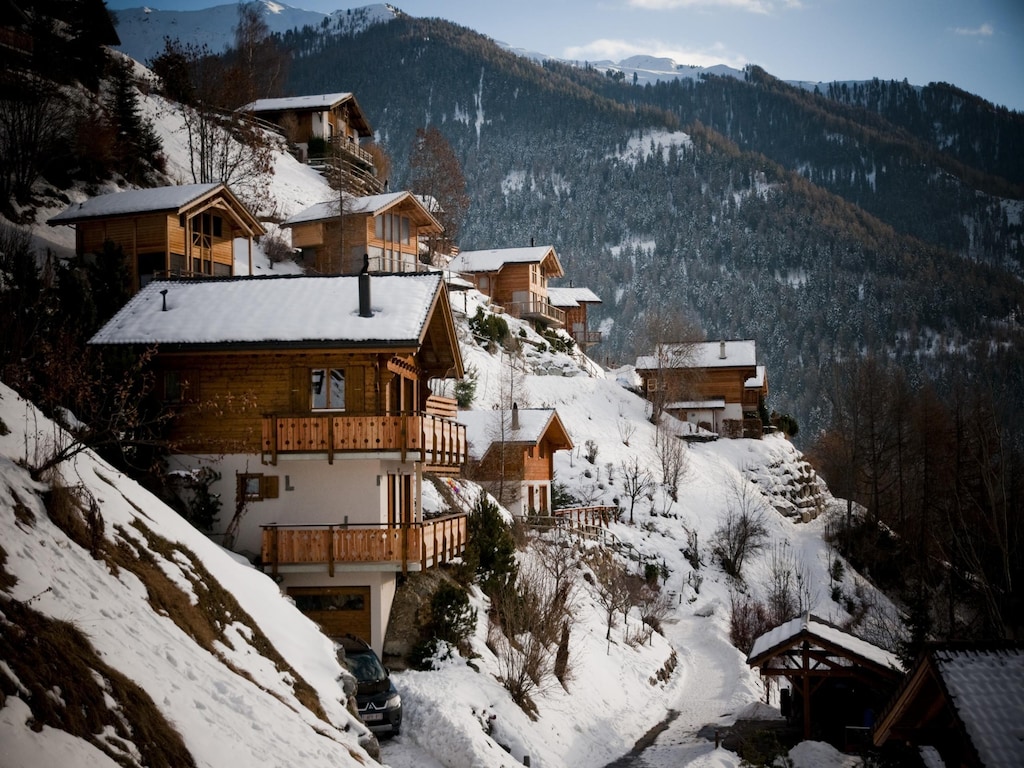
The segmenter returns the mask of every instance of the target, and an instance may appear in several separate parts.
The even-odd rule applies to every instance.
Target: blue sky
[[[672,57],[679,63],[701,65],[723,63],[737,67],[755,63],[781,79],[815,81],[881,79],[907,80],[916,86],[942,80],[1012,109],[1024,111],[1024,3],[1020,0],[395,0],[392,4],[414,17],[440,16],[510,45],[571,60],[621,59],[638,52]],[[287,5],[323,13],[371,4],[346,0],[293,0]],[[153,0],[148,6],[165,10],[193,10],[225,4],[217,0]],[[106,0],[111,9],[140,7],[140,0]]]

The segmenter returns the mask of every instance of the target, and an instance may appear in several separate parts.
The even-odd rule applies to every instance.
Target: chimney
[[[166,296],[168,292],[168,289],[161,289],[160,293],[162,297],[162,311],[167,311],[167,307]]]
[[[723,339],[720,343],[720,350],[719,359],[726,360],[726,343]]]
[[[530,247],[534,247],[535,242],[534,237],[531,237],[530,242]]]
[[[519,428],[519,422],[518,407],[516,403],[513,402],[511,412],[511,429],[516,432]]]
[[[371,307],[371,297],[369,267],[369,258],[368,254],[364,254],[364,265],[358,277],[359,316],[366,318],[372,317],[373,313]]]

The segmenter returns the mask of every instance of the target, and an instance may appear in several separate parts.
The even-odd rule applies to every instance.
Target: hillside
[[[1017,389],[1024,385],[1015,372],[1020,329],[1012,314],[1024,298],[1021,179],[1017,162],[1024,130],[1023,118],[939,85],[919,89],[881,83],[835,89],[835,98],[789,86],[754,68],[744,78],[712,77],[637,87],[611,80],[599,71],[547,62],[543,67],[503,50],[485,37],[442,20],[400,18],[341,40],[306,31],[283,40],[294,56],[288,88],[294,92],[355,91],[393,161],[392,183],[401,186],[415,128],[439,125],[463,163],[471,204],[459,244],[466,249],[552,242],[570,273],[604,300],[595,313],[606,336],[594,357],[613,364],[631,363],[645,349],[645,328],[658,312],[682,313],[713,338],[754,338],[772,373],[771,409],[794,414],[810,436],[827,424],[830,413],[828,382],[835,361],[867,353],[895,360],[914,379],[934,380],[940,388],[975,371],[972,356],[992,338],[1008,337],[1008,359],[996,363]],[[380,50],[404,51],[382,67],[373,53]],[[1009,409],[1003,414],[1021,435],[1020,419]]]
[[[122,474],[86,451],[37,481],[28,470],[70,439],[7,388],[2,395],[3,554],[4,649],[2,739],[29,766],[42,754],[65,763],[107,765],[116,757],[133,765],[132,754],[148,755],[146,744],[132,744],[116,722],[143,718],[179,749],[181,764],[223,765],[228,754],[266,762],[343,765],[370,760],[359,745],[363,731],[340,705],[339,669],[329,643],[283,599],[273,581],[230,557]],[[707,725],[726,727],[740,715],[761,712],[762,685],[727,639],[733,596],[765,599],[774,561],[804,578],[803,606],[839,622],[870,603],[878,606],[862,627],[885,627],[892,610],[849,568],[836,583],[829,575],[834,555],[822,541],[826,515],[804,524],[779,513],[811,487],[825,509],[831,499],[792,444],[776,438],[763,441],[724,441],[691,448],[675,501],[664,487],[653,488],[606,534],[630,569],[657,563],[664,594],[674,599],[658,633],[649,636],[636,613],[614,619],[609,643],[607,617],[581,565],[570,654],[573,673],[567,684],[537,692],[535,721],[514,704],[498,681],[502,663],[490,648],[485,600],[478,594],[472,661],[455,655],[432,671],[395,673],[408,713],[403,735],[382,745],[381,762],[394,767],[520,765],[525,754],[542,765],[606,764],[625,754],[654,723],[671,719],[665,764],[739,765],[739,758],[697,733]],[[577,448],[556,458],[557,479],[570,494],[589,503],[624,504],[622,466],[633,458],[652,470],[660,464],[644,402],[626,388],[632,378],[607,375],[592,361],[552,350],[533,330],[510,319],[513,342],[505,352],[489,352],[474,339],[467,322],[482,298],[473,292],[455,304],[462,353],[479,381],[473,408],[490,411],[511,383],[523,407],[556,407]],[[771,543],[748,563],[744,583],[725,576],[710,549],[716,530],[742,497],[764,510]],[[74,635],[82,666],[36,671],[18,640],[27,624]],[[325,196],[321,177],[281,153],[271,185],[275,210],[291,212]],[[171,175],[184,172],[186,145],[173,105],[149,94],[140,103],[160,131]],[[70,248],[67,230],[42,227],[36,233],[58,251]],[[69,668],[80,681],[96,670],[111,690],[74,685],[63,676]],[[73,702],[89,713],[88,726],[78,726],[62,707]],[[519,554],[525,568],[544,551],[540,540]],[[110,722],[110,738],[96,738],[93,724]],[[282,270],[257,254],[256,272]],[[151,700],[142,715],[127,700],[145,699]],[[63,192],[72,202],[87,193],[78,187]],[[29,728],[30,718],[46,723],[40,733]]]

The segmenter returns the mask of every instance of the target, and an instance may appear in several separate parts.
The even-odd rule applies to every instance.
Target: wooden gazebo
[[[897,687],[903,675],[902,667],[896,655],[809,614],[791,620],[756,638],[747,660],[748,665],[758,668],[762,676],[783,679],[789,682],[789,695],[782,698],[783,712],[792,722],[802,722],[803,739],[819,738],[847,748],[856,733],[856,741],[866,741],[876,712],[880,711]]]

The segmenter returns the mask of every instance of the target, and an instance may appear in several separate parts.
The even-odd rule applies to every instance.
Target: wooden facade
[[[514,406],[509,413],[494,411],[462,412],[458,418],[469,423],[469,438],[476,448],[471,450],[466,473],[488,487],[510,511],[521,516],[534,514],[547,515],[551,513],[551,485],[554,475],[554,452],[561,450],[571,450],[574,445],[556,411],[549,409],[519,409]]]
[[[330,143],[335,140],[356,145],[363,139],[372,137],[373,131],[365,114],[352,93],[338,93],[262,99],[246,105],[241,109],[262,119],[277,125],[284,131],[289,141],[299,144],[305,144],[316,137]]]
[[[458,473],[469,455],[465,427],[451,418],[457,407],[453,400],[430,393],[431,380],[462,377],[462,360],[444,282],[439,274],[395,276],[246,278],[221,281],[158,282],[147,286],[93,338],[93,344],[126,344],[157,348],[152,365],[157,394],[173,417],[167,428],[173,451],[168,463],[176,474],[190,474],[206,466],[217,471],[209,490],[223,500],[223,513],[212,534],[274,575],[285,589],[298,589],[311,604],[332,604],[368,589],[360,609],[340,613],[332,627],[359,633],[380,653],[398,573],[435,566],[459,555],[465,545],[465,519],[424,520],[423,473],[436,470]],[[237,511],[240,523],[229,522]],[[369,635],[360,627],[368,620]]]
[[[768,396],[767,372],[764,366],[757,364],[754,341],[715,341],[680,345],[663,345],[653,354],[637,358],[636,369],[645,397],[676,417],[726,437],[761,437],[760,411]]]
[[[442,231],[442,227],[417,197],[406,192],[351,198],[317,205],[285,221],[282,226],[291,230],[293,247],[300,249],[302,262],[316,274],[356,274],[362,270],[368,256],[368,270],[374,274],[389,274],[424,271],[427,266],[420,259],[421,244],[425,239]],[[337,214],[340,207],[345,211],[344,217]]]
[[[564,272],[553,246],[531,246],[527,248],[514,248],[485,251],[464,251],[457,255],[447,267],[471,282],[474,286],[513,317],[532,320],[544,326],[561,327],[566,326],[566,313],[551,304],[548,291],[548,280],[564,276]]]
[[[262,226],[224,184],[196,184],[187,186],[130,191],[97,197],[71,207],[48,221],[52,225],[73,225],[76,229],[76,253],[80,256],[102,253],[108,244],[121,250],[131,271],[131,283],[136,292],[152,280],[165,277],[226,277],[234,274],[234,238],[246,238],[249,243],[249,269],[251,273],[252,239],[265,233]]]
[[[602,302],[590,289],[570,287],[549,287],[548,291],[551,305],[555,308],[565,313],[564,326],[579,348],[585,350],[601,341],[603,336],[600,331],[589,330],[588,311],[588,305]]]

